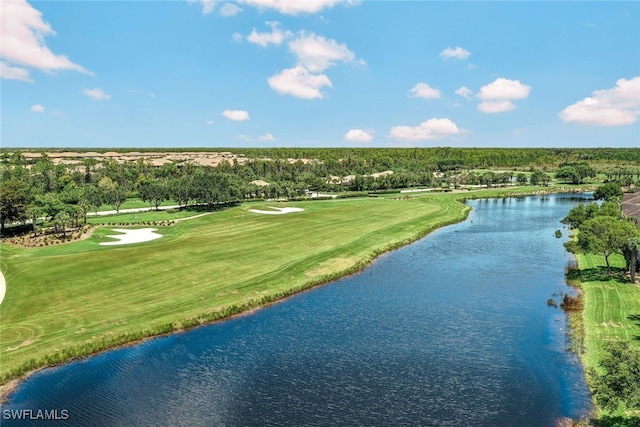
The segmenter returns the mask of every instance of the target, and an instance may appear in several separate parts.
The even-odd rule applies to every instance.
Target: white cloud
[[[28,69],[18,67],[14,67],[8,64],[3,61],[0,61],[0,76],[2,79],[13,80],[19,80],[31,83],[34,81],[30,78]]]
[[[445,49],[440,53],[440,56],[446,59],[451,58],[461,59],[465,59],[469,57],[471,54],[470,52],[460,47],[452,48],[449,47]]]
[[[232,39],[236,42],[238,43],[242,42],[244,38],[240,33],[236,32],[235,31],[232,35]]]
[[[481,87],[480,91],[476,96],[484,101],[478,105],[478,110],[485,113],[500,113],[510,111],[517,108],[511,101],[517,99],[524,99],[528,97],[531,89],[531,87],[522,83],[518,80],[511,80],[503,78],[497,78],[496,80],[486,85]]]
[[[267,133],[257,137],[257,138],[251,135],[247,134],[241,134],[235,135],[235,138],[246,142],[271,142],[276,140],[276,139],[271,133]]]
[[[420,82],[415,85],[411,90],[411,97],[417,97],[427,99],[436,99],[440,98],[440,91],[429,86],[428,84]]]
[[[509,100],[493,100],[491,101],[485,101],[481,103],[477,107],[479,111],[486,113],[498,113],[510,111],[515,109],[517,107]]]
[[[235,121],[244,121],[249,120],[249,114],[247,111],[241,110],[226,110],[221,114],[225,117],[230,120]]]
[[[36,104],[32,106],[31,105],[30,110],[33,112],[40,113],[44,112],[45,109],[44,108],[41,104]]]
[[[293,15],[317,13],[326,8],[331,8],[336,5],[341,4],[349,6],[359,3],[354,0],[240,0],[240,3],[257,7],[261,9],[273,9],[283,14],[289,15]]]
[[[332,87],[332,83],[326,75],[322,74],[315,74],[311,73],[305,68],[301,66],[296,67],[284,70],[278,74],[274,75],[267,79],[269,86],[274,90],[282,94],[286,94],[305,99],[319,99],[324,97],[320,90],[323,86]]]
[[[454,122],[447,118],[432,118],[414,127],[406,126],[398,126],[392,127],[388,135],[388,136],[402,140],[409,141],[416,141],[435,140],[462,134],[464,131],[458,128]]]
[[[215,122],[212,120],[207,120],[203,123],[209,126],[214,124]]]
[[[521,83],[519,80],[511,80],[503,78],[499,78],[491,83],[481,87],[480,91],[477,96],[483,100],[489,100],[498,99],[502,100],[507,99],[511,100],[516,99],[523,99],[528,97],[531,89],[531,87]]]
[[[360,129],[352,129],[347,132],[344,136],[344,140],[350,142],[370,142],[373,138],[370,132]]]
[[[468,100],[471,100],[473,92],[468,88],[464,86],[463,86],[454,92],[454,93]]]
[[[289,49],[297,56],[298,64],[312,72],[321,72],[339,62],[350,62],[354,60],[354,53],[348,49],[345,44],[338,44],[335,40],[327,39],[322,36],[318,36],[313,33],[306,34],[303,30],[297,38],[289,43]]]
[[[266,133],[266,134],[259,136],[258,139],[260,141],[275,141],[275,137],[270,133]]]
[[[221,16],[226,17],[234,16],[243,11],[242,10],[237,4],[233,3],[225,3],[222,7],[219,12]]]
[[[103,90],[99,88],[95,88],[93,89],[83,89],[83,93],[91,98],[95,100],[110,100],[112,96],[108,94]]]
[[[0,34],[0,56],[3,60],[1,73],[3,78],[30,81],[28,68],[33,68],[48,72],[52,72],[60,70],[72,70],[87,74],[93,74],[81,66],[74,63],[65,56],[53,54],[45,44],[45,37],[56,34],[49,24],[42,20],[42,13],[35,9],[24,0],[2,0]]]
[[[205,15],[211,14],[214,11],[216,2],[213,0],[187,0],[188,3],[192,4],[196,3],[202,5],[202,14]]]
[[[259,33],[255,30],[248,36],[247,40],[265,47],[270,43],[278,45],[285,39],[291,38],[288,44],[289,50],[296,56],[297,62],[295,67],[285,69],[267,79],[269,86],[274,90],[282,94],[286,94],[305,99],[319,99],[325,96],[320,90],[325,87],[331,88],[332,84],[328,76],[323,74],[324,70],[333,66],[340,62],[353,62],[356,56],[345,44],[341,44],[334,40],[303,31],[301,31],[295,35],[291,32],[282,30],[278,22],[271,21],[266,23],[272,28],[272,33]],[[359,63],[365,64],[363,60]]]
[[[640,115],[640,75],[629,80],[623,79],[619,79],[614,88],[594,91],[591,97],[587,97],[565,108],[559,115],[564,123],[573,122],[587,125],[600,126],[616,126],[629,125],[635,123]]]
[[[289,31],[283,31],[280,27],[280,23],[276,21],[270,21],[265,23],[272,28],[271,33],[258,33],[254,28],[250,35],[246,38],[249,42],[257,44],[265,48],[269,43],[270,44],[280,45],[286,38],[290,38],[293,34]]]

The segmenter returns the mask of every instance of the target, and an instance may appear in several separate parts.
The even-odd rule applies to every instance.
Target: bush
[[[588,376],[591,381],[594,399],[599,406],[610,411],[616,411],[621,404],[628,410],[640,410],[640,349],[633,347],[627,342],[617,341],[607,343],[604,349],[608,352],[599,364],[605,373],[600,374],[593,368],[589,369]]]
[[[369,193],[365,191],[360,191],[362,192],[350,192],[342,193],[336,197],[341,199],[344,198],[367,197]]]

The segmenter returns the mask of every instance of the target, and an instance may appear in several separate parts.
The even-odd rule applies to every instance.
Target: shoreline
[[[107,345],[94,351],[69,357],[59,362],[52,363],[28,370],[0,384],[0,404],[4,404],[24,380],[43,369],[52,368],[107,352],[135,345],[145,341],[188,331],[200,327],[251,314],[257,311],[287,300],[288,298],[360,272],[366,268],[377,258],[387,253],[415,242],[425,237],[438,229],[467,220],[472,208],[466,204],[466,200],[482,198],[502,198],[536,196],[548,194],[571,193],[583,193],[593,190],[589,188],[577,188],[551,187],[540,190],[514,192],[507,189],[488,189],[500,191],[496,194],[490,195],[482,194],[486,189],[466,194],[475,197],[464,197],[465,193],[456,193],[455,201],[461,205],[460,218],[440,223],[423,230],[408,238],[398,242],[389,244],[381,249],[361,258],[353,265],[343,270],[312,278],[304,284],[237,305],[233,304],[224,308],[207,314],[204,319],[202,317],[190,318],[174,322],[168,330],[158,333],[138,332],[135,338],[124,336],[116,337],[116,341],[120,340],[123,342],[112,345]],[[179,322],[179,326],[173,325]]]

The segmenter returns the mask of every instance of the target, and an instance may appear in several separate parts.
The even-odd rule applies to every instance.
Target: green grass
[[[604,257],[600,255],[586,254],[581,254],[577,256],[580,269],[580,286],[583,290],[583,300],[584,304],[583,319],[585,334],[585,352],[581,357],[585,368],[591,367],[598,369],[603,356],[603,346],[607,341],[620,340],[629,342],[633,345],[640,347],[640,287],[625,281],[619,271],[625,265],[622,256],[610,256],[613,276],[607,276]],[[606,417],[612,415],[625,418],[624,414],[609,414],[605,411],[599,410]]]
[[[124,246],[99,246],[99,242],[108,240],[109,227],[100,228],[87,240],[53,247],[26,249],[0,245],[0,265],[7,282],[7,294],[0,308],[1,335],[0,340],[0,373],[3,381],[40,366],[60,362],[144,337],[168,332],[230,315],[268,302],[361,268],[382,252],[409,242],[442,225],[462,220],[469,209],[448,195],[425,195],[408,200],[374,199],[350,199],[322,202],[299,202],[286,205],[305,208],[304,212],[282,215],[261,215],[248,212],[250,208],[263,208],[274,203],[244,205],[159,229],[164,238],[150,242]]]
[[[128,199],[120,206],[119,210],[127,209],[144,208],[152,208],[155,207],[150,204],[152,203],[142,201],[141,199]],[[106,204],[99,207],[98,211],[110,211],[115,209],[110,205],[106,205]],[[168,206],[179,205],[175,201],[167,200],[160,205],[163,206]]]
[[[87,223],[94,224],[104,224],[126,222],[142,222],[163,221],[167,221],[190,217],[204,212],[201,211],[186,209],[182,209],[176,211],[168,212],[164,210],[156,211],[156,210],[134,213],[127,213],[99,216],[87,216]]]
[[[624,267],[624,259],[620,256],[610,256],[613,276],[607,277],[604,256],[589,254],[578,254],[577,258],[581,269],[581,286],[584,292],[583,300],[585,306],[584,310],[585,342],[586,347],[585,358],[586,366],[597,366],[602,357],[602,346],[606,341],[615,340],[621,340],[630,342],[635,345],[640,346],[640,288],[628,282],[623,281],[619,274],[615,275],[616,269]]]

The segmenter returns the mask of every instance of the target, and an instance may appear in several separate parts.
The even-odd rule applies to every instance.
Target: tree
[[[621,216],[621,212],[619,206],[613,202],[605,202],[600,206],[596,203],[592,203],[585,205],[581,203],[571,209],[565,218],[560,221],[571,226],[571,228],[579,228],[582,223],[597,216],[607,216],[619,219]]]
[[[525,174],[523,173],[519,173],[516,178],[517,184],[520,185],[526,185],[527,183],[527,178]]]
[[[96,214],[103,202],[103,196],[102,192],[99,188],[91,184],[87,184],[83,186],[81,198],[80,203],[85,202],[93,209]],[[86,214],[85,216],[85,223],[86,221]]]
[[[87,214],[91,208],[92,207],[91,203],[88,200],[84,199],[78,203],[77,207],[81,216],[83,217],[84,223],[85,225],[87,222]]]
[[[594,197],[596,200],[615,201],[619,201],[623,198],[623,193],[620,185],[614,182],[610,182],[598,187],[594,192]]]
[[[69,225],[69,224],[71,220],[71,216],[65,211],[61,211],[56,215],[55,220],[56,225],[61,227],[62,233],[63,233],[63,237],[66,237],[66,226]]]
[[[152,181],[147,181],[141,184],[139,190],[139,194],[142,200],[146,202],[150,202],[158,211],[160,205],[171,196],[168,187],[164,182],[156,180]]]
[[[192,184],[192,177],[189,175],[185,175],[178,178],[174,178],[169,181],[169,191],[171,198],[181,205],[185,207],[188,205],[189,201],[193,199]]]
[[[556,178],[562,179],[566,182],[570,182],[574,184],[580,184],[587,178],[596,176],[596,171],[590,166],[586,163],[573,163],[571,164],[562,164],[558,170],[556,174]]]
[[[58,193],[48,193],[41,196],[36,197],[36,204],[41,210],[44,215],[50,219],[54,219],[56,215],[60,212],[64,210],[64,204],[59,198]]]
[[[597,174],[595,170],[590,166],[586,163],[580,163],[575,165],[575,168],[578,175],[578,184],[582,183],[585,179],[595,177]]]
[[[579,178],[577,172],[575,168],[570,166],[564,166],[559,169],[556,174],[556,178],[565,180],[565,183],[570,182],[577,183]]]
[[[578,245],[583,251],[596,254],[601,254],[605,257],[605,261],[607,268],[607,273],[610,274],[610,270],[609,257],[615,253],[622,253],[625,244],[630,237],[640,237],[640,229],[634,224],[608,216],[597,216],[582,223],[578,237]]]
[[[603,371],[602,375],[591,367],[587,373],[591,380],[595,401],[603,408],[612,412],[616,411],[622,403],[627,411],[640,410],[640,350],[624,341],[614,341],[605,343],[604,349],[607,353],[600,362],[600,367]]]
[[[111,178],[107,177],[103,177],[98,183],[98,187],[102,190],[103,196],[104,201],[112,206],[115,211],[119,213],[119,208],[126,199],[126,194],[116,181],[115,183]]]
[[[561,220],[562,223],[567,224],[572,228],[577,229],[585,220],[589,219],[587,215],[586,209],[584,204],[581,203],[571,209],[565,218]]]
[[[33,230],[34,234],[33,238],[37,236],[37,221],[38,217],[42,214],[41,210],[36,206],[35,205],[31,205],[27,210],[26,212],[27,216],[32,222]]]
[[[640,268],[640,232],[639,236],[631,237],[627,239],[623,246],[622,250],[625,260],[627,268],[630,274],[631,280],[635,283],[635,277]]]
[[[33,201],[33,197],[29,185],[25,182],[17,180],[0,181],[0,234],[4,233],[5,224],[8,222],[17,221],[26,218],[26,214],[27,206]]]

